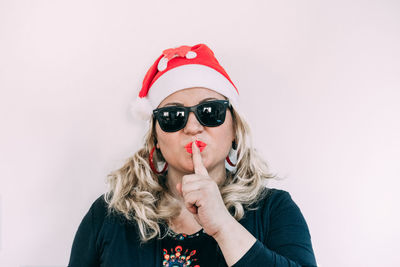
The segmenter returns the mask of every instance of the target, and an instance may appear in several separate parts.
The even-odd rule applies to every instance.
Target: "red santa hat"
[[[132,111],[136,117],[140,117],[143,119],[150,119],[152,112],[168,95],[180,90],[193,87],[204,87],[215,91],[223,95],[228,98],[235,108],[238,103],[238,90],[226,72],[216,59],[212,50],[204,44],[200,44],[193,46],[182,46],[164,50],[147,72],[144,78],[142,86],[138,97],[132,106]]]

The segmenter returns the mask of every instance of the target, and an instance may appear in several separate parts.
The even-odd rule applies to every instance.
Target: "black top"
[[[278,267],[299,266],[317,266],[312,247],[310,234],[305,220],[300,210],[286,191],[274,189],[268,189],[260,201],[254,204],[255,210],[246,210],[244,218],[238,221],[258,240],[234,266],[238,267],[251,266],[274,266]],[[174,251],[181,244],[167,239],[161,240],[156,238],[144,243],[140,242],[136,224],[125,220],[120,215],[112,214],[107,216],[107,205],[104,200],[104,196],[100,196],[93,204],[81,223],[76,234],[72,247],[69,266],[74,267],[82,266],[89,267],[107,266],[108,267],[163,266],[164,254],[164,248],[171,257],[171,247]],[[195,266],[196,256],[200,267],[215,266],[227,266],[215,240],[205,234],[201,233],[198,237],[183,242],[181,255],[186,253],[186,249],[190,251],[196,250],[196,254],[192,254],[193,264],[186,266]]]
[[[201,230],[196,233],[191,235],[179,234],[169,234],[161,240],[163,266],[173,267],[184,266],[192,266],[196,267],[209,266],[219,266],[219,264],[225,262],[220,252],[216,241],[202,230]]]

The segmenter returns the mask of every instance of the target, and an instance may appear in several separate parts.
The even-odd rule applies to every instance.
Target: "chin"
[[[186,161],[182,163],[180,168],[183,173],[191,174],[194,173],[194,166],[191,158],[188,159],[190,160],[186,160]]]

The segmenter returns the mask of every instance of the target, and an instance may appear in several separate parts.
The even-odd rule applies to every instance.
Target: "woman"
[[[265,188],[265,182],[271,177],[264,162],[256,153],[249,141],[249,129],[240,114],[237,89],[210,49],[204,43],[193,47],[185,46],[165,50],[148,71],[143,82],[135,112],[151,118],[149,130],[143,147],[118,170],[109,175],[109,191],[95,201],[79,227],[73,244],[69,266],[252,266],[316,266],[308,228],[300,210],[285,191]]]

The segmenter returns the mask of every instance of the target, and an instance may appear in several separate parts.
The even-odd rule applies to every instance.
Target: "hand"
[[[222,198],[217,184],[209,175],[207,170],[203,163],[200,151],[194,141],[192,144],[192,157],[194,168],[194,174],[186,175],[182,177],[182,184],[178,183],[176,187],[178,191],[182,194],[185,206],[194,216],[197,221],[203,228],[206,233],[211,236],[214,236],[219,233],[222,228],[229,222],[231,222],[233,218],[226,208]]]

